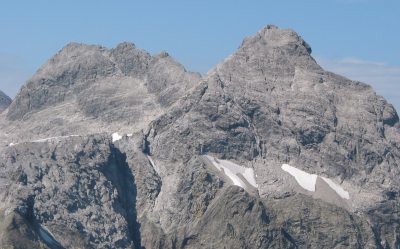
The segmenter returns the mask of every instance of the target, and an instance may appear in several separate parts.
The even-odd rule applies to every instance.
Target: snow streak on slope
[[[61,139],[71,137],[76,137],[80,135],[68,135],[70,136],[65,136],[51,137],[37,140],[31,141],[34,142],[40,143],[44,142],[47,142],[51,140]]]
[[[80,135],[69,135],[67,136],[62,136],[50,137],[36,140],[30,141],[28,142],[39,143],[48,142],[50,141],[67,138],[70,137],[77,137]],[[115,142],[121,139],[123,137],[116,132],[112,134],[112,142]],[[21,143],[10,143],[9,146],[11,147],[19,144]],[[126,136],[130,137],[134,134],[129,134]]]
[[[247,168],[236,164],[227,160],[219,160],[211,156],[206,155],[206,158],[211,161],[216,168],[220,171],[223,171],[230,179],[233,183],[235,185],[245,188],[247,184],[239,177],[241,175],[249,184],[255,188],[259,188],[256,182],[254,174],[254,170],[251,168]]]
[[[40,237],[44,240],[46,244],[50,246],[52,248],[63,248],[60,243],[56,240],[53,234],[44,226],[39,224],[39,233]]]
[[[152,156],[147,155],[147,157],[154,170],[155,170],[158,175],[161,175],[162,174],[159,168],[155,163],[151,157]]]
[[[69,136],[64,136],[50,137],[36,140],[30,141],[28,142],[37,143],[42,143],[51,141],[60,139],[64,139],[70,137],[77,137],[80,135],[67,135]],[[9,146],[11,147],[19,144],[21,143],[10,143]]]

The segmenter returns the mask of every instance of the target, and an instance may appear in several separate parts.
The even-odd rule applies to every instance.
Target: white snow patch
[[[246,187],[246,185],[238,175],[239,174],[243,176],[249,184],[256,188],[258,188],[254,175],[254,170],[251,168],[247,168],[236,164],[227,160],[218,160],[211,156],[206,155],[206,156],[213,164],[218,170],[222,171],[230,178],[234,185],[244,188]]]
[[[133,135],[134,134],[130,133],[126,135],[129,137],[132,137]]]
[[[320,177],[339,195],[339,196],[345,199],[350,199],[350,197],[349,192],[345,191],[342,187],[337,184],[330,179],[324,177]]]
[[[118,140],[122,139],[122,135],[121,137],[117,132],[115,133],[113,133],[112,136],[112,142],[118,141]]]
[[[281,168],[285,171],[287,172],[294,177],[299,185],[303,188],[309,191],[315,192],[315,188],[316,182],[318,176],[314,174],[310,174],[306,172],[291,166],[287,164],[283,164]]]

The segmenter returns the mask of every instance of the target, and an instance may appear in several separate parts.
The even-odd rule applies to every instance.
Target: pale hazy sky
[[[177,0],[161,1],[129,1],[79,0],[60,1],[48,0],[22,1],[15,0],[1,2],[0,15],[0,89],[13,97],[24,82],[48,59],[70,41],[85,43],[100,44],[111,48],[123,41],[133,42],[139,47],[154,53],[165,50],[190,70],[204,73],[235,50],[245,36],[251,35],[264,26],[271,23],[283,28],[294,28],[312,46],[314,57],[327,69],[370,84],[400,110],[400,0],[288,0],[272,1],[264,0],[254,1],[216,0],[190,1]]]

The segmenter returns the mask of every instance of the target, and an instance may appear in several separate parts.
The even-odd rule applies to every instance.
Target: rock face
[[[30,225],[35,235],[31,240],[35,242],[41,239],[44,244],[52,248],[54,244],[70,248],[90,248],[94,247],[109,248],[141,248],[134,243],[140,242],[135,209],[136,199],[136,190],[135,179],[127,163],[126,156],[119,151],[109,140],[99,136],[75,137],[65,138],[61,141],[50,141],[31,143],[11,147],[5,152],[2,165],[2,188],[6,187],[7,192],[2,192],[6,219],[12,219],[17,215],[23,217],[24,222]],[[43,229],[53,236],[51,240],[42,234]],[[21,246],[23,248],[32,248],[29,243]]]
[[[245,39],[238,50],[203,77],[188,72],[164,52],[154,57],[126,42],[111,50],[96,46],[70,44],[60,51],[23,87],[3,118],[2,125],[5,144],[0,151],[0,245],[21,248],[311,248],[400,248],[400,169],[400,128],[398,116],[394,108],[368,86],[325,71],[312,59],[310,46],[294,31],[269,25],[253,36]]]
[[[11,103],[12,102],[11,98],[6,95],[5,93],[0,90],[0,113],[4,111]]]

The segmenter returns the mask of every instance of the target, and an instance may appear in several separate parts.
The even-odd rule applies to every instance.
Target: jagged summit
[[[305,71],[314,73],[315,77],[319,74],[326,74],[311,55],[311,48],[297,33],[290,29],[280,29],[276,26],[268,25],[252,36],[245,38],[238,50],[236,51],[213,69],[209,71],[209,75],[218,74],[220,77],[240,78],[240,74],[246,74],[251,71],[254,72],[250,76],[256,79],[250,82],[251,86],[244,87],[240,82],[236,82],[238,87],[260,88],[264,85],[268,84],[275,83],[285,86],[292,80],[296,72]],[[233,77],[233,73],[239,76]]]
[[[161,52],[155,55],[155,57],[160,58],[165,58],[170,56],[168,52],[164,51],[161,51]]]
[[[267,25],[267,26],[258,31],[255,35],[245,38],[242,43],[241,47],[248,46],[252,46],[257,43],[261,43],[261,45],[273,48],[280,47],[293,47],[296,49],[305,49],[310,55],[312,51],[310,46],[292,29],[281,29],[274,25]]]
[[[117,45],[115,49],[118,50],[128,50],[135,49],[136,47],[136,45],[135,44],[131,42],[125,42],[127,41],[123,42],[122,42]]]
[[[78,50],[92,48],[102,49],[106,49],[107,48],[101,45],[80,43],[81,42],[69,42],[57,52],[57,54],[66,53],[70,52],[74,50]]]
[[[0,89],[0,114],[3,111],[11,104],[12,100],[12,99],[3,92]]]

